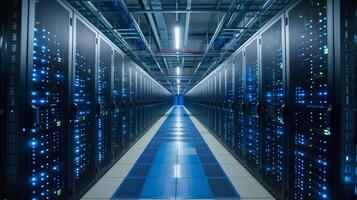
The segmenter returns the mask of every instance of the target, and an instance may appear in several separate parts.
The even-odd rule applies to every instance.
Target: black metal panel
[[[110,116],[111,104],[111,79],[112,57],[112,49],[109,43],[102,38],[100,38],[99,45],[99,57],[97,73],[97,117],[96,121],[97,125],[97,143],[96,147],[97,159],[99,170],[104,167],[107,166],[111,159],[111,152],[110,154],[111,146]]]
[[[245,153],[245,145],[244,122],[244,115],[243,111],[244,107],[244,75],[243,54],[244,53],[240,52],[234,57],[234,92],[235,112],[235,116],[234,143],[234,150],[237,156],[242,160],[243,160]]]
[[[71,136],[73,149],[72,164],[73,181],[75,182],[75,191],[79,191],[95,177],[95,129],[95,82],[96,52],[96,33],[77,17],[75,22],[74,51],[74,64],[73,71],[72,94],[72,112],[73,119],[71,125]]]
[[[112,133],[113,153],[116,158],[120,153],[124,145],[124,142],[122,132],[122,127],[123,123],[122,116],[122,106],[121,108],[122,100],[122,79],[123,65],[124,59],[122,54],[116,51],[114,51],[113,76],[113,80],[112,111]]]
[[[234,69],[233,62],[231,59],[228,63],[227,61],[226,70],[226,98],[225,96],[226,102],[225,106],[226,112],[226,125],[227,123],[226,138],[225,136],[227,146],[232,149],[233,149],[234,143],[233,145],[234,139],[234,113],[233,109],[234,93],[234,87],[233,83],[234,79]]]
[[[122,106],[123,114],[123,128],[122,126],[123,144],[124,142],[125,146],[128,146],[130,142],[130,128],[129,124],[130,120],[129,112],[130,94],[129,95],[130,90],[129,65],[130,60],[129,59],[126,55],[124,58],[123,75],[123,87],[122,94],[123,102]]]
[[[29,51],[33,54],[30,59],[32,64],[28,70],[28,89],[30,111],[29,116],[30,128],[28,134],[26,153],[28,157],[28,164],[26,177],[25,181],[28,181],[29,195],[30,199],[63,199],[68,191],[65,185],[68,180],[68,173],[67,168],[68,160],[68,137],[69,99],[69,82],[70,44],[70,20],[71,14],[67,9],[56,1],[50,1],[40,0],[35,2],[35,20],[33,34],[31,45],[34,48]]]
[[[259,168],[260,152],[260,125],[258,113],[259,96],[260,92],[259,83],[260,79],[259,78],[258,58],[257,39],[255,39],[245,47],[245,53],[245,92],[244,96],[245,104],[245,120],[244,127],[246,147],[246,152],[245,161],[252,171],[258,172]]]
[[[0,181],[2,184],[0,191],[0,199],[22,199],[28,192],[29,187],[28,183],[22,180],[23,177],[28,178],[30,175],[24,165],[26,162],[25,158],[26,154],[25,151],[28,150],[28,143],[25,132],[25,109],[28,104],[24,103],[26,99],[25,84],[26,86],[26,57],[20,59],[22,55],[26,55],[27,51],[27,35],[23,34],[27,32],[27,24],[21,16],[28,14],[28,2],[23,2],[19,0],[5,1],[0,2],[0,172]],[[21,193],[17,192],[21,189]]]
[[[261,50],[262,90],[262,107],[263,111],[262,118],[262,132],[263,136],[262,145],[262,172],[262,179],[273,188],[278,194],[283,195],[283,190],[284,182],[286,179],[285,175],[286,163],[286,134],[283,111],[285,103],[284,76],[285,70],[283,59],[283,43],[282,20],[281,18],[275,22],[261,34]]]
[[[341,193],[337,198],[352,199],[357,196],[357,176],[356,172],[357,160],[356,161],[357,147],[356,143],[357,135],[357,55],[357,2],[340,0],[334,7],[336,14],[336,21],[334,21],[334,26],[338,28],[335,35],[336,37],[336,49],[335,53],[336,57],[336,66],[341,66],[340,71],[336,70],[336,89],[340,96],[337,96],[338,100],[335,104],[336,107],[340,106],[342,111],[339,115],[341,120],[334,120],[341,123],[340,129],[341,131],[339,147],[341,154],[336,156],[340,158],[341,168],[336,172],[340,174],[340,179],[337,183],[341,189]]]
[[[290,135],[293,134],[294,138],[293,147],[293,164],[294,168],[293,173],[294,184],[292,190],[294,199],[322,199],[331,198],[332,173],[331,168],[332,162],[332,148],[330,116],[331,108],[330,95],[328,77],[328,62],[327,25],[327,8],[326,1],[308,0],[301,2],[288,12],[289,22],[288,28],[289,74],[289,107],[291,120]]]
[[[129,130],[130,140],[132,141],[135,136],[135,126],[134,128],[135,122],[135,112],[134,101],[135,95],[134,97],[135,91],[135,66],[133,62],[130,62],[129,67],[129,128],[130,126]]]

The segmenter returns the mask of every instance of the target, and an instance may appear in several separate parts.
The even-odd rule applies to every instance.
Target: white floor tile
[[[102,178],[84,195],[82,199],[107,199],[111,198],[111,197],[121,183],[124,179],[125,178]]]
[[[273,198],[269,192],[258,182],[253,178],[251,177],[245,177],[243,178],[230,178],[231,181],[237,190],[239,194],[242,198]]]
[[[237,178],[248,177],[252,177],[252,176],[243,166],[235,164],[221,164],[221,166],[224,170],[227,176],[231,178]]]
[[[132,167],[132,164],[115,164],[104,176],[104,178],[122,178],[126,177]]]

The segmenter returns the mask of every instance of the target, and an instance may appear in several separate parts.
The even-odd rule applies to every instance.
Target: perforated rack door
[[[307,0],[309,1],[302,1],[287,12],[288,19],[287,36],[288,45],[289,75],[289,99],[291,123],[290,131],[289,135],[293,135],[293,144],[292,148],[293,164],[293,175],[294,179],[293,190],[293,198],[298,199],[326,199],[331,198],[332,174],[331,168],[332,162],[332,143],[330,115],[330,95],[328,77],[328,65],[327,20],[327,1]]]
[[[110,44],[102,38],[100,38],[99,43],[99,49],[98,56],[99,54],[97,73],[97,107],[96,105],[97,112],[96,121],[97,129],[96,127],[97,134],[96,148],[98,169],[99,170],[107,166],[111,159],[110,147],[111,141],[110,117],[111,103],[111,79],[112,57],[112,48]]]
[[[226,113],[226,135],[225,140],[228,147],[233,150],[233,146],[234,128],[234,113],[233,109],[234,95],[234,86],[233,82],[234,80],[234,76],[233,59],[232,59],[227,62],[226,66],[226,70],[225,74],[226,78],[226,103],[225,107]]]
[[[257,105],[259,102],[259,97],[260,89],[259,84],[260,78],[259,74],[258,57],[257,38],[254,38],[245,48],[245,85],[244,98],[246,106],[245,119],[244,125],[245,139],[245,145],[246,151],[245,160],[250,169],[257,174],[259,173],[260,151],[260,125],[257,107]]]
[[[114,65],[113,74],[113,80],[112,113],[112,136],[113,152],[115,157],[117,157],[121,152],[124,146],[124,142],[122,132],[123,119],[122,118],[123,112],[122,105],[121,105],[123,100],[122,97],[122,78],[123,66],[124,58],[122,54],[117,51],[114,51],[114,62],[113,67]]]
[[[126,56],[124,57],[123,76],[123,86],[122,95],[123,101],[122,105],[123,115],[123,125],[122,129],[123,133],[123,142],[126,148],[130,143],[130,135],[129,128],[130,128],[129,124],[130,120],[129,113],[129,109],[130,93],[129,95],[130,90],[129,69],[129,65],[130,59]]]
[[[96,51],[97,46],[96,43],[96,33],[83,21],[79,18],[75,17],[74,30],[74,66],[72,72],[72,112],[71,135],[73,152],[72,159],[72,167],[73,179],[75,186],[75,192],[79,191],[91,181],[94,179],[95,175],[95,106],[95,85]]]
[[[28,164],[24,181],[28,181],[29,197],[32,199],[61,199],[65,198],[67,191],[66,183],[68,183],[68,166],[69,128],[68,124],[69,114],[69,90],[70,44],[70,32],[71,34],[70,19],[72,14],[70,10],[57,1],[37,0],[34,4],[34,27],[30,27],[30,39],[29,43],[30,63],[28,70],[28,84],[29,114],[28,119],[30,128],[28,132],[26,153],[28,158]]]
[[[284,195],[283,186],[286,179],[285,173],[286,167],[286,134],[284,109],[286,109],[285,94],[285,66],[283,54],[283,18],[281,17],[269,26],[261,34],[261,63],[262,87],[261,85],[262,95],[261,99],[262,105],[262,155],[262,179],[276,191],[280,196]]]
[[[244,73],[243,56],[243,52],[239,52],[234,58],[234,99],[236,107],[234,116],[235,120],[234,136],[234,151],[238,158],[242,160],[244,159],[245,151],[245,143],[244,120],[244,111],[243,113],[244,105]]]

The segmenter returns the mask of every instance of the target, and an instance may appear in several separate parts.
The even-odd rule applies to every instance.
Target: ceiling
[[[174,94],[185,94],[195,85],[226,59],[270,19],[284,8],[291,0],[162,0],[93,0],[89,1],[79,0],[66,0],[99,29],[131,58],[161,84]],[[180,28],[180,49],[175,49],[175,26]],[[181,70],[178,76],[176,67]]]

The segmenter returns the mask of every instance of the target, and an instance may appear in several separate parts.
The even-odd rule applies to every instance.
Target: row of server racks
[[[303,0],[290,5],[268,23],[253,36],[228,59],[185,95],[186,106],[263,185],[278,199],[356,199],[357,187],[356,145],[357,111],[357,1]]]
[[[168,110],[172,102],[171,94],[107,39],[104,35],[64,2],[55,0],[15,0],[1,2],[0,40],[1,44],[0,87],[0,110],[1,150],[0,171],[1,181],[0,199],[78,199],[120,158],[123,153]]]

